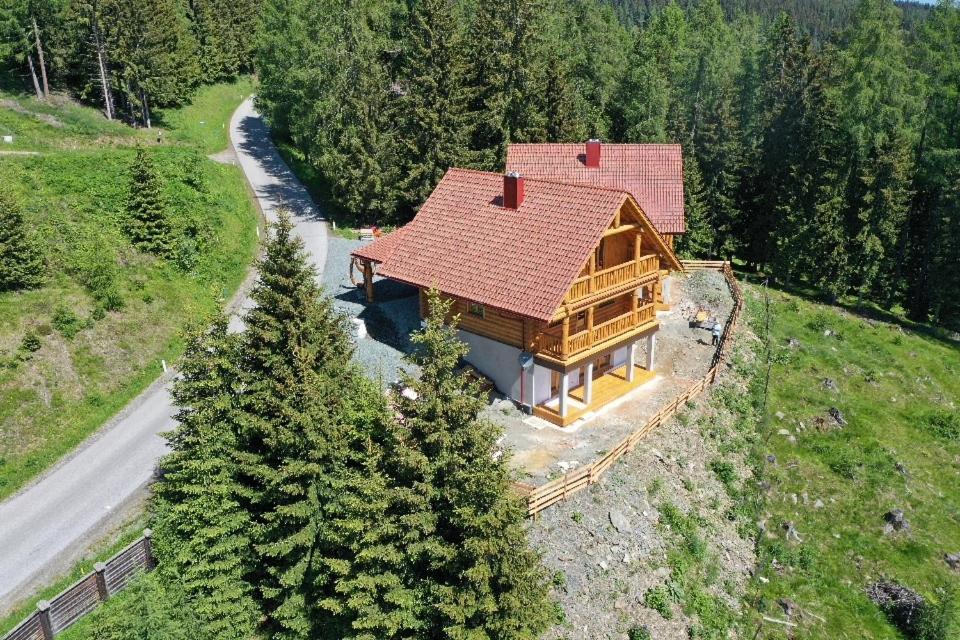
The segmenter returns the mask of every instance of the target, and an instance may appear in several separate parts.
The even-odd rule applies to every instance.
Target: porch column
[[[529,372],[523,371],[522,375],[529,375],[528,396],[525,400],[530,408],[531,415],[536,404],[536,373],[537,365],[534,364],[529,367]]]
[[[634,368],[635,370],[635,359],[636,344],[635,342],[628,345],[628,350],[626,368],[626,378],[628,382],[633,382],[635,375]]]
[[[647,359],[646,366],[647,370],[652,371],[653,369],[655,355],[656,341],[656,333],[654,332],[647,337]]]
[[[594,366],[593,360],[586,365],[585,381],[583,381],[584,391],[584,404],[588,406],[592,403],[592,385]]]
[[[561,418],[567,417],[569,386],[569,373],[565,372],[561,375],[559,394],[559,414]]]

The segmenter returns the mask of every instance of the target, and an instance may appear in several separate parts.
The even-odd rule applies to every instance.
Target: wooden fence
[[[125,548],[106,562],[96,564],[93,572],[84,577],[50,600],[38,602],[37,610],[4,636],[3,640],[50,640],[119,591],[125,588],[137,573],[151,571],[155,566],[151,545],[151,531],[147,529],[142,537]]]
[[[724,276],[734,300],[734,306],[727,320],[710,368],[705,376],[660,410],[642,426],[622,440],[601,458],[589,465],[580,467],[550,482],[536,487],[523,483],[518,483],[514,486],[524,494],[529,516],[535,516],[542,511],[592,484],[623,455],[633,450],[637,443],[653,430],[668,420],[688,401],[699,395],[715,381],[719,371],[728,358],[733,341],[733,337],[742,312],[743,296],[729,263],[721,261],[682,261],[685,271],[720,270]]]

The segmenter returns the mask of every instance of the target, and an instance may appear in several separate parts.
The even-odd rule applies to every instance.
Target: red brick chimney
[[[504,175],[503,206],[510,209],[518,209],[522,203],[524,198],[524,178],[517,172],[509,172]]]
[[[601,143],[599,139],[591,139],[587,141],[586,146],[585,163],[587,168],[599,168],[600,164],[601,148]]]

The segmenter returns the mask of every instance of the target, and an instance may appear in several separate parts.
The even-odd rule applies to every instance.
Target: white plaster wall
[[[542,404],[550,399],[551,370],[536,364],[533,366],[535,390],[534,391],[534,404]]]
[[[627,362],[629,346],[618,348],[612,355],[612,366],[617,367],[623,365]]]
[[[457,336],[471,348],[464,359],[493,381],[498,391],[515,400],[520,400],[520,377],[521,369],[519,361],[520,350],[516,348],[464,330],[459,330]],[[546,386],[549,393],[549,375]],[[526,388],[525,393],[530,393]]]

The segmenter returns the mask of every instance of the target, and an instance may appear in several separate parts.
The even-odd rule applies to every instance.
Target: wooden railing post
[[[592,345],[594,341],[593,328],[594,330],[594,307],[592,306],[587,309],[587,319],[588,341],[588,345]]]
[[[145,559],[145,568],[147,572],[152,571],[156,565],[152,550],[152,530],[148,528],[144,530],[143,544]]]
[[[563,357],[567,356],[569,348],[569,322],[570,318],[569,315],[564,318],[562,323],[561,344],[561,353]]]
[[[51,605],[50,601],[43,600],[37,603],[38,612],[42,633],[44,640],[53,640],[54,636],[49,610]]]
[[[109,598],[109,594],[106,583],[105,572],[106,565],[102,562],[97,562],[94,566],[95,579],[99,600],[102,602],[106,602]]]

